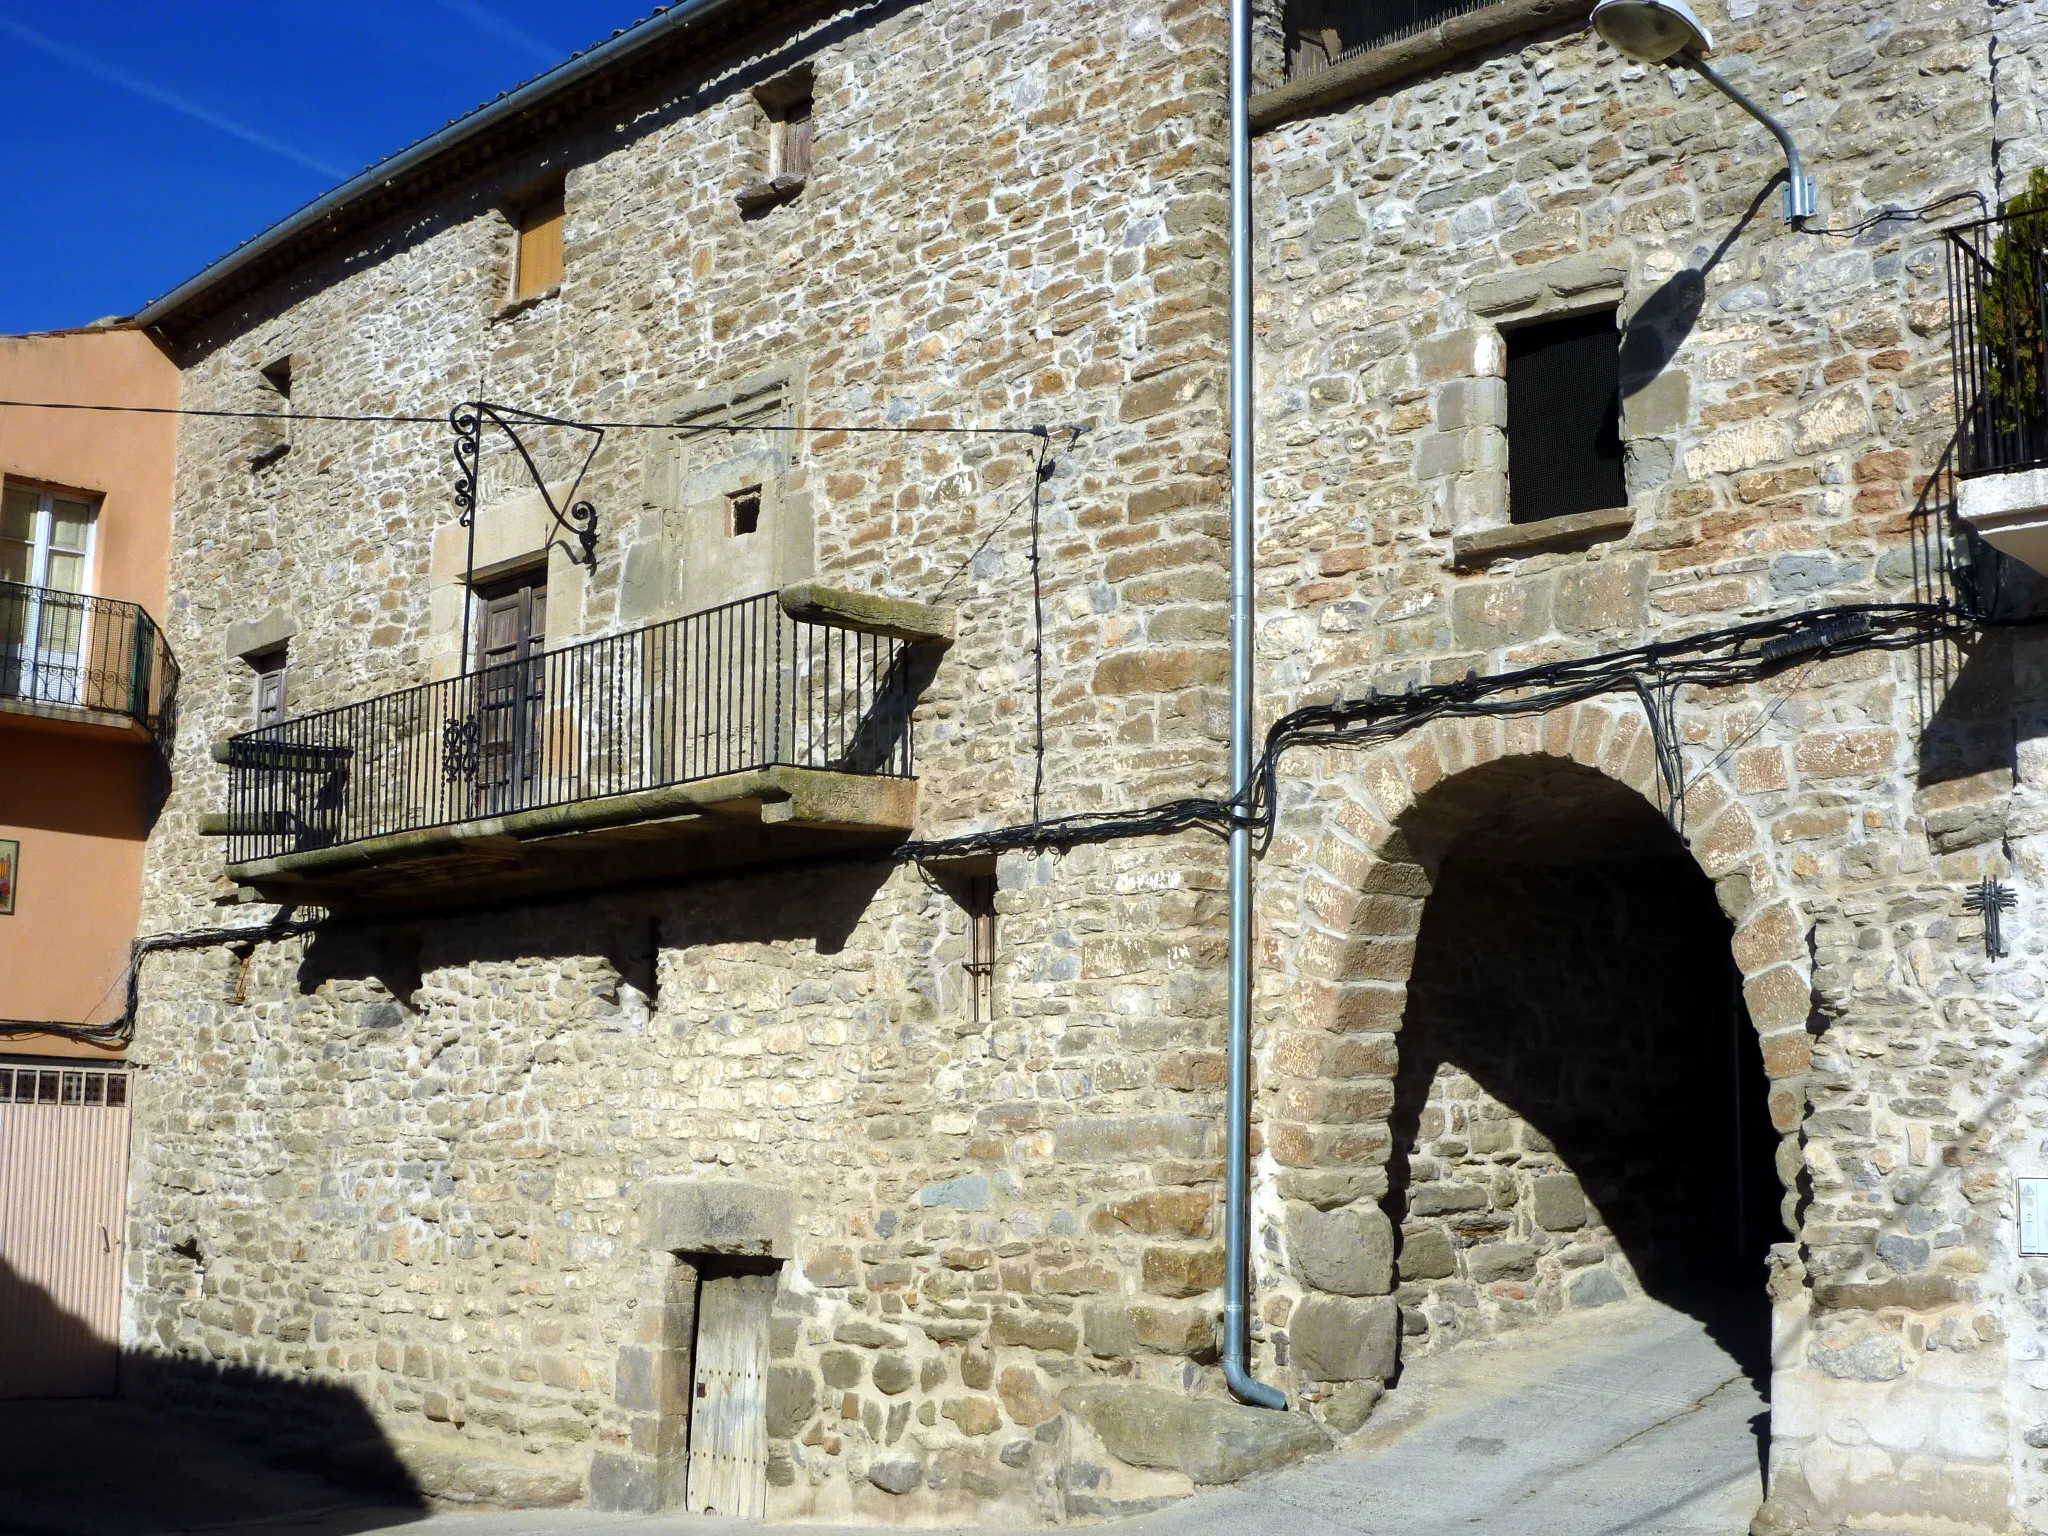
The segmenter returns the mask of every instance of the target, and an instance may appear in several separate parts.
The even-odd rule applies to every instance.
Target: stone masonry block
[[[1436,424],[1441,431],[1452,432],[1476,428],[1504,428],[1506,419],[1505,380],[1497,377],[1474,377],[1447,381],[1437,392],[1435,406]]]
[[[1804,1029],[1812,1010],[1812,983],[1802,967],[1787,964],[1775,966],[1759,974],[1744,978],[1743,993],[1752,1023],[1759,1033],[1767,1036],[1791,1029]]]
[[[1314,1294],[1304,1299],[1289,1316],[1289,1332],[1295,1366],[1305,1380],[1327,1382],[1358,1380],[1387,1381],[1396,1366],[1398,1342],[1398,1309],[1391,1297],[1360,1299]]]
[[[638,1197],[641,1245],[648,1250],[785,1258],[792,1255],[793,1198],[789,1189],[737,1180],[707,1180],[683,1177],[651,1180],[640,1186]]]
[[[1749,914],[1733,936],[1732,951],[1737,964],[1747,974],[1754,974],[1775,964],[1803,959],[1807,953],[1804,926],[1789,902],[1778,902]]]
[[[1441,1226],[1431,1225],[1404,1228],[1399,1257],[1399,1273],[1403,1280],[1420,1280],[1446,1278],[1455,1273],[1455,1250],[1448,1234]]]
[[[1533,1216],[1537,1225],[1547,1231],[1566,1231],[1582,1227],[1588,1218],[1587,1204],[1577,1178],[1570,1174],[1538,1175],[1533,1184]]]
[[[1287,1250],[1291,1268],[1304,1283],[1324,1292],[1353,1297],[1384,1295],[1392,1289],[1393,1237],[1390,1221],[1376,1206],[1356,1206],[1325,1212],[1304,1204],[1288,1207],[1286,1223]]]

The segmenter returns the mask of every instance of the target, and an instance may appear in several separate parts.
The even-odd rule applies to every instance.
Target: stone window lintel
[[[1625,536],[1633,529],[1633,512],[1623,507],[1566,515],[1532,523],[1513,524],[1456,535],[1453,539],[1453,564],[1460,569],[1477,568],[1495,560],[1548,552],[1578,549]]]

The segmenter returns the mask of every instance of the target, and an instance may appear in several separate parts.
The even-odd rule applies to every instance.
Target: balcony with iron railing
[[[1956,431],[1957,514],[1983,541],[2038,571],[2048,571],[2048,210],[2007,213],[1948,230],[1947,246]]]
[[[460,888],[500,895],[584,887],[901,840],[915,815],[910,713],[953,629],[951,611],[804,585],[243,732],[216,750],[228,770],[228,808],[202,828],[226,839],[228,875],[261,899],[336,908],[374,901],[412,905]]]
[[[154,620],[140,605],[43,587],[0,581],[0,729],[14,727],[148,742],[167,758],[175,726],[179,671],[171,650]]]

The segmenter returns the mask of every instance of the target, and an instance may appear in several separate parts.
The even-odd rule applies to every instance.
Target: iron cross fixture
[[[1984,917],[1984,939],[1987,956],[1994,959],[2002,958],[2009,952],[2003,940],[2001,914],[2016,907],[2016,897],[2013,891],[1994,878],[1986,876],[1966,894],[1964,901],[1965,910]]]

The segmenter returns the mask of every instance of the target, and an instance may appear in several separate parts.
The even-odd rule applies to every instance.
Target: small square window
[[[84,1102],[91,1107],[104,1104],[105,1095],[106,1077],[102,1074],[95,1073],[87,1075],[85,1082]]]
[[[110,1107],[120,1107],[126,1104],[127,1096],[127,1075],[123,1074],[109,1074],[106,1086],[106,1104]]]
[[[728,497],[728,528],[731,536],[742,537],[756,533],[759,527],[761,511],[762,487],[755,485],[730,493]]]
[[[55,1071],[41,1071],[38,1076],[36,1103],[54,1104],[58,1102],[59,1073]]]
[[[513,298],[515,302],[538,297],[559,286],[564,276],[563,234],[566,194],[559,184],[525,204],[518,215]]]
[[[1613,310],[1522,326],[1505,334],[1509,519],[1516,525],[1574,514],[1627,507],[1620,428],[1619,332]]]
[[[0,1068],[0,1103],[11,1101],[13,1092],[13,1071],[9,1068]]]

